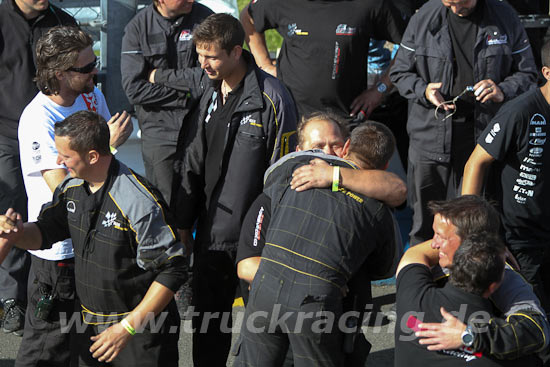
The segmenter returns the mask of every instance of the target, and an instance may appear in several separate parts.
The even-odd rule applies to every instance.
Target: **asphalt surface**
[[[387,320],[382,313],[374,313],[373,320],[374,326],[364,326],[363,329],[366,337],[372,345],[371,353],[368,358],[366,366],[371,367],[384,367],[393,365],[394,339],[394,323]],[[12,367],[20,344],[21,338],[11,334],[6,334],[0,331],[0,367]],[[389,310],[395,299],[395,285],[374,285],[372,290],[374,299],[375,309],[379,307],[384,311]],[[185,321],[182,325],[180,337],[180,361],[179,366],[184,367],[192,367],[191,346],[191,334],[185,330],[191,330],[190,321]],[[234,320],[242,320],[244,312],[243,307],[234,307]],[[233,336],[233,341],[235,341],[238,335],[237,326],[235,326]],[[234,359],[230,357],[228,361],[228,366],[231,366]]]

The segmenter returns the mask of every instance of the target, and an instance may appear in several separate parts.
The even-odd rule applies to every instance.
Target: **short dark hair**
[[[542,66],[550,67],[550,40],[546,42],[545,42],[541,50],[541,60]]]
[[[505,246],[495,233],[485,232],[470,235],[464,239],[456,251],[453,258],[453,263],[450,269],[451,273],[449,279],[450,284],[469,293],[482,296],[489,287],[491,283],[501,282],[505,266],[505,258],[504,260]]]
[[[485,232],[498,233],[500,229],[500,216],[496,209],[487,200],[475,195],[465,195],[457,198],[446,201],[432,201],[428,203],[428,207],[431,211],[433,215],[439,214],[443,217],[451,222],[456,228],[456,234],[462,239],[474,233]]]
[[[74,113],[60,122],[55,123],[54,128],[55,136],[62,137],[68,137],[70,140],[69,148],[79,153],[80,157],[92,150],[96,150],[101,155],[106,155],[110,154],[110,145],[109,147],[110,133],[109,128],[104,118],[95,112],[85,110]]]
[[[344,141],[344,142],[348,139],[350,135],[348,125],[346,121],[335,114],[331,112],[325,111],[327,112],[314,112],[306,116],[302,116],[297,126],[298,144],[301,148],[303,146],[305,138],[303,132],[306,126],[312,121],[320,120],[325,121],[332,123],[336,125]]]
[[[351,133],[349,151],[357,156],[355,158],[362,160],[369,169],[383,169],[390,159],[394,152],[395,148],[395,139],[392,132],[388,127],[381,123],[373,121],[366,121],[354,129]]]
[[[49,95],[53,95],[58,93],[60,89],[59,82],[55,74],[57,71],[65,71],[74,66],[78,59],[80,52],[88,47],[92,46],[93,41],[90,35],[75,27],[67,26],[56,26],[47,31],[37,42],[36,49],[36,82],[39,89],[43,94]]]
[[[240,21],[228,14],[222,13],[217,13],[209,16],[193,30],[193,41],[195,45],[208,47],[212,44],[216,44],[228,54],[237,46],[242,46],[245,38],[245,33]]]

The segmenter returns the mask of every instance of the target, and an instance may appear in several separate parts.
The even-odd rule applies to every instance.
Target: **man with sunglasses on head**
[[[0,2],[0,147],[0,212],[10,207],[14,207],[26,217],[26,198],[20,166],[17,136],[18,121],[23,110],[38,91],[33,81],[35,75],[34,50],[37,39],[50,28],[57,25],[76,25],[74,18],[60,9],[52,5],[46,0],[5,0]],[[0,269],[0,298],[3,302],[4,312],[3,331],[21,335],[24,321],[24,307],[26,303],[27,279],[30,263],[30,258],[27,252],[14,247]]]
[[[50,202],[52,193],[67,175],[66,167],[57,163],[57,151],[54,141],[54,124],[79,111],[88,110],[101,114],[109,123],[111,137],[110,144],[113,149],[124,143],[133,129],[129,115],[125,112],[111,117],[104,96],[94,85],[93,77],[97,74],[97,58],[92,49],[92,38],[87,34],[75,27],[56,27],[51,29],[37,42],[36,51],[37,74],[36,79],[40,91],[24,110],[21,116],[18,133],[23,177],[28,197],[28,210],[29,220],[36,220],[43,204]],[[51,249],[32,251],[28,301],[23,338],[16,362],[18,367],[39,365],[43,363],[61,365],[69,365],[69,334],[60,332],[59,312],[71,313],[74,308],[74,256],[71,240],[56,242]],[[50,297],[54,300],[49,314],[36,312],[39,300]]]
[[[407,128],[410,139],[408,171],[408,202],[414,211],[410,241],[413,246],[427,240],[433,236],[431,225],[433,218],[427,207],[428,201],[450,199],[459,195],[463,169],[478,137],[504,101],[509,100],[535,86],[537,72],[528,39],[516,13],[506,2],[494,0],[431,0],[411,17],[389,76],[402,96],[410,100],[410,104]],[[455,104],[445,103],[458,95],[462,95]],[[466,87],[474,87],[468,92]]]

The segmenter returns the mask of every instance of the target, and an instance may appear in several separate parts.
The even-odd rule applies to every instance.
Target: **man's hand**
[[[117,112],[108,122],[110,133],[110,147],[116,148],[123,144],[128,138],[131,134],[133,130],[133,125],[131,119],[131,115],[125,111],[123,111],[122,114]]]
[[[370,115],[382,102],[384,98],[384,94],[379,92],[376,87],[373,87],[364,91],[358,96],[354,99],[350,107],[351,111],[350,116],[355,116],[362,113],[363,117],[362,121],[366,120]]]
[[[116,323],[96,336],[92,336],[90,339],[94,342],[90,348],[90,352],[94,358],[98,359],[99,362],[111,362],[120,352],[126,345],[132,336],[129,333],[120,323]]]
[[[154,84],[155,82],[154,77],[157,69],[153,69],[149,74],[148,79],[149,82]]]
[[[491,101],[499,103],[504,101],[504,95],[502,91],[495,82],[490,79],[480,81],[474,85],[474,95],[476,96],[476,100],[482,103],[486,103],[487,101]]]
[[[427,330],[418,331],[414,334],[420,338],[419,343],[421,344],[428,345],[427,349],[432,351],[457,349],[463,346],[462,339],[462,334],[467,326],[442,307],[441,306],[440,311],[443,317],[446,321],[442,323],[421,323],[418,328]]]
[[[441,81],[436,83],[429,83],[426,88],[425,93],[427,100],[431,102],[434,106],[438,107],[445,102],[439,90],[442,86]],[[450,110],[455,109],[455,105],[451,104],[444,104],[440,107],[446,111]]]
[[[310,161],[310,164],[298,168],[293,172],[291,184],[290,183],[291,189],[298,191],[304,191],[313,188],[323,188],[330,187],[332,184],[333,167],[329,165],[326,161],[317,158]]]
[[[4,215],[0,215],[0,237],[6,241],[11,244],[17,243],[19,239],[23,234],[23,225],[22,216],[11,208],[9,208]]]
[[[188,257],[193,253],[194,241],[191,230],[189,229],[177,229],[178,233],[180,237],[180,241],[182,242],[186,249],[186,256]]]

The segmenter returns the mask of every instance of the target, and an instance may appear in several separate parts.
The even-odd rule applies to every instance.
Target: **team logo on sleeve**
[[[41,156],[40,143],[36,142],[33,142],[31,145],[32,152],[32,156],[31,156],[34,163],[37,164],[41,162]]]
[[[498,132],[501,130],[500,124],[497,121],[493,126],[490,131],[487,135],[485,139],[485,141],[487,144],[491,144],[493,141]]]

